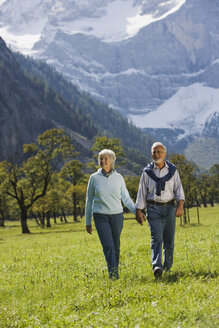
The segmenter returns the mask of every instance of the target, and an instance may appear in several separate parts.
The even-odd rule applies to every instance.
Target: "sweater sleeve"
[[[85,224],[87,225],[91,225],[93,210],[93,206],[94,188],[94,181],[93,176],[90,176],[88,183],[86,198],[85,213]]]
[[[134,203],[131,198],[128,191],[123,177],[121,175],[121,198],[124,204],[126,205],[130,212],[133,212],[131,213],[136,214],[136,211]]]

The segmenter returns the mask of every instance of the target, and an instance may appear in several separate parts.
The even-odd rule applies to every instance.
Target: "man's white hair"
[[[99,152],[98,157],[98,163],[100,167],[100,156],[103,155],[108,155],[110,159],[111,163],[111,169],[114,169],[115,165],[116,156],[114,152],[112,150],[108,149],[103,149],[103,150]]]
[[[157,142],[153,143],[153,144],[151,148],[151,153],[153,153],[154,148],[158,146],[161,146],[166,154],[167,154],[167,149],[165,145],[164,145],[160,142]]]

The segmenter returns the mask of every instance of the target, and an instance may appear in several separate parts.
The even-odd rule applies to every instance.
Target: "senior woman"
[[[117,173],[114,168],[116,157],[114,152],[109,149],[103,149],[98,156],[98,162],[100,167],[95,173],[91,175],[88,183],[87,192],[85,212],[86,229],[88,233],[92,234],[92,228],[91,221],[93,216],[97,232],[102,245],[109,272],[109,278],[119,278],[118,270],[120,250],[120,237],[123,226],[123,209],[121,201],[123,202],[132,213],[136,214],[135,206],[126,187],[124,179],[121,174]]]

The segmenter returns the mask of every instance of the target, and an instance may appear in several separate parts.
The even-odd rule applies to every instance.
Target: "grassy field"
[[[180,227],[177,218],[176,241],[174,264],[171,273],[164,274],[161,280],[155,280],[152,273],[150,255],[150,237],[147,223],[142,227],[134,220],[127,216],[125,221],[121,239],[121,252],[120,279],[116,281],[110,281],[107,276],[106,265],[96,231],[91,236],[85,232],[84,222],[78,223],[58,224],[46,229],[37,228],[34,222],[28,222],[31,230],[31,235],[22,235],[19,223],[6,223],[7,227],[0,229],[0,327],[116,327],[155,328],[165,327],[184,328],[201,327],[206,328],[219,327],[218,274],[219,206],[212,208],[200,208],[200,217],[201,223],[198,227],[195,211],[191,210],[191,226]]]

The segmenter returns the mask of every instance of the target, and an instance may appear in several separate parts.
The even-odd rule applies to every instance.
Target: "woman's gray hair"
[[[103,149],[103,150],[99,152],[98,157],[98,163],[100,167],[100,156],[103,155],[108,155],[110,159],[111,163],[111,169],[114,169],[115,165],[116,156],[114,152],[112,150],[108,149]]]
[[[167,150],[166,146],[165,146],[160,142],[157,142],[153,143],[153,144],[151,148],[151,153],[153,153],[154,148],[158,146],[161,146],[166,154],[167,154]]]

